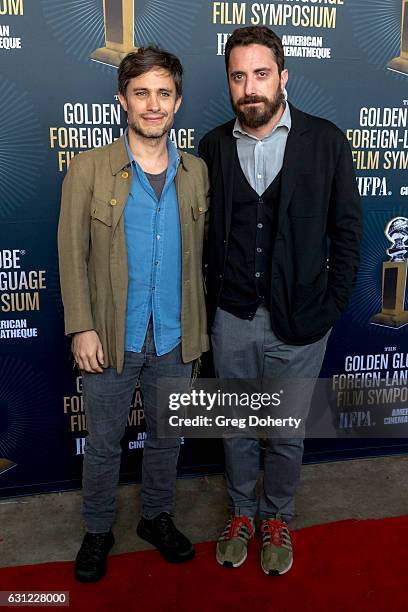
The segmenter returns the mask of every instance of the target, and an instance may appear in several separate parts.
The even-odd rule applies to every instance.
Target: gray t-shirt
[[[167,169],[162,172],[163,173],[157,174],[152,174],[144,172],[147,178],[148,178],[149,182],[155,193],[158,200],[160,200],[161,194],[165,184]]]

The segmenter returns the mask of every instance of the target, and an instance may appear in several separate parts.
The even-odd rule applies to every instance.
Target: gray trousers
[[[83,383],[84,405],[89,435],[86,439],[83,472],[83,495],[82,514],[88,531],[95,533],[108,531],[114,522],[116,501],[116,488],[118,483],[121,457],[121,440],[124,434],[133,393],[138,381],[140,381],[147,429],[147,438],[144,445],[142,472],[142,489],[143,517],[150,519],[165,511],[171,514],[174,510],[175,486],[180,439],[165,439],[156,437],[157,415],[157,399],[162,377],[180,377],[182,385],[190,383],[192,363],[183,364],[181,356],[181,344],[170,352],[162,356],[156,356],[151,323],[141,353],[126,352],[123,372],[119,376],[114,368],[109,368],[98,374],[83,373]]]
[[[319,342],[302,346],[288,345],[279,340],[272,331],[269,310],[260,305],[253,320],[244,320],[218,308],[211,333],[216,377],[223,378],[270,379],[280,376],[287,378],[317,378],[321,368],[330,331]],[[253,516],[259,513],[260,518],[272,517],[279,513],[287,522],[294,517],[294,495],[300,476],[303,452],[303,440],[299,438],[268,438],[264,459],[263,489],[259,500],[256,494],[256,485],[260,468],[260,442],[258,438],[225,438],[224,443],[227,488],[230,498],[230,509],[233,514]],[[307,401],[304,417],[306,418],[309,406]]]

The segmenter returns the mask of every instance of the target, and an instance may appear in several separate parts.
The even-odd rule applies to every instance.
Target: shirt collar
[[[167,145],[169,156],[169,167],[175,166],[176,170],[180,162],[180,157],[176,147],[169,136],[167,139]],[[134,157],[130,148],[128,137],[128,128],[126,128],[124,135],[126,148],[129,159],[130,164],[136,165],[137,163]]]
[[[289,104],[286,102],[284,111],[279,121],[270,133],[265,136],[261,139],[259,139],[255,136],[247,132],[242,128],[238,118],[236,119],[233,130],[233,136],[238,139],[241,138],[247,139],[250,138],[256,140],[265,140],[269,139],[272,135],[278,128],[285,127],[289,133],[291,126],[291,115],[290,111]]]

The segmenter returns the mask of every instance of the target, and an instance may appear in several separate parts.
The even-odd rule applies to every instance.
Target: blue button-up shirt
[[[174,179],[180,160],[176,148],[169,138],[167,142],[169,161],[165,183],[160,199],[158,199],[145,174],[134,158],[130,149],[126,132],[125,140],[130,162],[132,167],[132,183],[124,214],[129,276],[126,321],[125,351],[141,352],[144,342],[150,317],[153,317],[154,339],[157,355],[167,354],[181,342],[181,237],[178,202]]]

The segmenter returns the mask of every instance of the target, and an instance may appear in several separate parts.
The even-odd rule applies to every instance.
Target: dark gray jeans
[[[89,435],[86,439],[83,472],[83,496],[82,513],[88,532],[97,533],[108,531],[114,522],[116,501],[116,487],[118,483],[121,455],[120,442],[124,433],[133,393],[138,380],[141,386],[147,429],[147,436],[144,447],[142,473],[142,491],[143,517],[150,519],[164,511],[172,513],[174,509],[175,487],[177,464],[180,443],[179,439],[164,439],[156,437],[157,412],[157,398],[162,377],[180,377],[182,385],[188,387],[191,375],[192,363],[183,364],[181,356],[181,344],[170,352],[162,356],[157,356],[153,339],[152,327],[150,324],[141,353],[126,352],[123,372],[119,376],[114,368],[109,368],[99,374],[83,373],[83,390],[85,411]]]
[[[253,320],[244,320],[218,308],[211,335],[216,376],[220,378],[269,379],[279,376],[287,378],[317,378],[321,368],[330,331],[318,342],[303,346],[288,345],[279,340],[272,331],[269,312],[264,306],[260,306]],[[292,520],[294,513],[294,495],[299,479],[303,453],[303,440],[299,438],[268,439],[264,460],[263,488],[259,501],[256,494],[256,487],[260,466],[260,444],[258,438],[226,438],[224,442],[227,487],[230,498],[230,509],[232,513],[253,516],[258,513],[261,518],[272,517],[279,512],[286,521]],[[309,407],[308,402],[305,407],[305,418]]]

